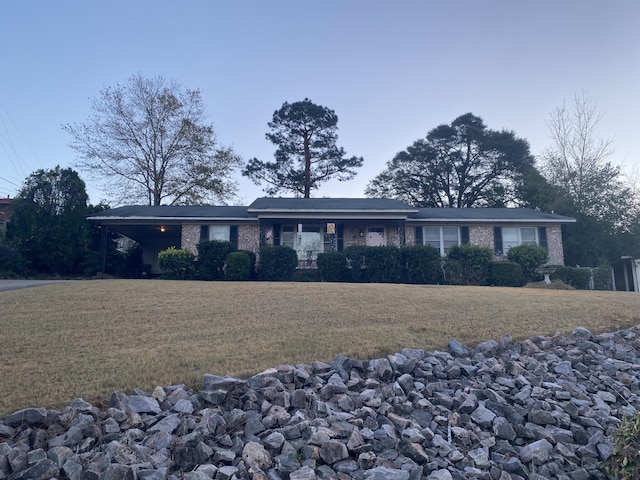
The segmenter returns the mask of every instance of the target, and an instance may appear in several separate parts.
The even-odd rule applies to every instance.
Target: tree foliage
[[[88,198],[85,185],[76,172],[71,169],[63,169],[58,166],[51,170],[38,170],[29,176],[12,204],[13,210],[12,219],[8,226],[7,236],[19,251],[26,262],[28,270],[33,273],[56,274],[65,275],[83,273],[82,266],[87,254],[90,240],[88,223],[86,219]]]
[[[79,167],[101,180],[105,191],[118,196],[117,201],[142,201],[150,205],[171,204],[194,204],[224,202],[235,196],[236,184],[228,179],[240,161],[231,148],[218,146],[213,126],[208,120],[200,91],[184,88],[174,81],[168,81],[162,76],[145,78],[138,74],[131,77],[123,84],[103,89],[92,105],[93,114],[82,124],[67,124],[62,128],[72,136],[71,146],[80,156]]]
[[[336,178],[341,181],[351,180],[356,174],[355,169],[361,167],[363,163],[362,157],[347,157],[343,148],[337,146],[337,126],[338,118],[334,111],[326,107],[315,104],[308,99],[290,104],[286,102],[273,115],[272,121],[268,123],[270,130],[265,137],[276,146],[275,161],[267,162],[252,158],[243,169],[242,174],[258,184],[268,184],[264,191],[269,195],[274,195],[281,191],[289,191],[308,199],[311,191],[318,188],[321,183]]]
[[[444,124],[429,131],[425,139],[419,139],[388,162],[385,170],[371,181],[366,191],[366,196],[395,198],[416,206],[427,207],[454,207],[505,206],[514,200],[517,186],[523,175],[533,168],[533,158],[530,154],[528,143],[510,131],[496,131],[487,128],[480,117],[468,113],[457,118],[450,125]]]

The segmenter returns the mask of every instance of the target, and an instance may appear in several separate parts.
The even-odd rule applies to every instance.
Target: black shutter
[[[424,244],[423,237],[423,228],[420,226],[416,227],[415,228],[415,244],[418,245],[422,245]]]
[[[460,227],[461,243],[465,245],[469,244],[470,243],[469,236],[469,227],[467,226],[462,226],[464,227]]]
[[[338,224],[337,227],[337,251],[341,253],[344,249],[344,224]]]
[[[201,225],[200,230],[200,240],[208,240],[209,238],[209,226],[207,225]]]
[[[548,250],[547,232],[547,228],[545,227],[538,227],[538,235],[539,245],[544,248]]]
[[[502,231],[501,227],[494,227],[494,246],[495,254],[498,255],[504,255],[503,250]]]
[[[235,250],[239,249],[238,248],[238,226],[234,225],[230,226],[230,233],[229,240],[232,244]]]
[[[278,246],[280,245],[281,225],[279,224],[273,224],[273,246]]]

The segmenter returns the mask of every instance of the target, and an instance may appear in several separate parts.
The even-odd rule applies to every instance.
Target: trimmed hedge
[[[548,253],[546,249],[536,244],[525,244],[509,248],[507,256],[509,261],[517,263],[521,266],[525,282],[537,281],[541,276],[536,271],[537,269],[548,261]]]
[[[347,261],[345,255],[340,252],[329,252],[325,253],[319,253],[317,259],[317,264],[320,280],[324,282],[336,282],[345,281],[348,277]]]
[[[258,279],[268,281],[289,281],[296,269],[298,262],[296,251],[289,247],[283,246],[265,246],[260,249],[258,273]]]
[[[228,281],[248,281],[251,277],[252,266],[250,257],[246,252],[240,251],[230,252],[225,261],[224,274],[224,279]]]
[[[570,285],[577,289],[581,289],[585,290],[589,289],[591,274],[590,270],[586,268],[582,268],[565,266],[554,266],[555,270],[554,272],[550,277],[551,280],[561,280],[565,283]]]
[[[178,249],[171,247],[163,251],[160,251],[158,255],[159,266],[163,270],[162,275],[164,278],[185,280],[186,279],[193,279],[195,275],[195,255],[190,250]]]
[[[447,283],[454,285],[486,285],[488,282],[489,270],[489,266],[493,260],[493,251],[489,248],[466,244],[453,246],[449,251],[444,264],[445,276]]]
[[[515,262],[507,261],[495,261],[490,263],[490,270],[489,283],[494,286],[521,287],[524,283],[524,278],[521,265]]]
[[[212,240],[204,240],[199,242],[197,246],[198,252],[198,277],[203,280],[221,280],[225,277],[224,268],[226,258],[234,249],[232,242]]]
[[[367,281],[367,271],[366,254],[369,247],[363,246],[351,246],[344,249],[344,254],[347,261],[347,267],[349,271],[348,277],[349,281],[358,283]]]
[[[401,254],[400,248],[393,246],[378,246],[374,247],[367,247],[365,254],[367,281],[375,283],[400,283],[402,279]]]
[[[405,282],[413,284],[438,284],[443,283],[444,279],[442,269],[442,259],[439,250],[429,245],[407,246],[401,250],[403,263],[405,272]]]

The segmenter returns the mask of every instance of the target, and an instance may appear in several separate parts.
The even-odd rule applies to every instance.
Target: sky
[[[91,103],[104,88],[124,82],[133,75],[174,79],[186,88],[199,89],[221,145],[231,146],[244,159],[272,160],[275,148],[265,137],[272,114],[284,104],[306,99],[334,110],[338,116],[338,144],[350,155],[363,156],[364,165],[352,181],[326,183],[313,193],[317,197],[362,197],[367,184],[385,168],[386,162],[431,130],[469,112],[481,117],[490,129],[508,129],[528,141],[536,157],[551,145],[548,123],[551,112],[585,91],[603,116],[597,134],[604,138],[612,137],[615,151],[610,160],[628,173],[640,167],[640,3],[636,0],[438,0],[320,0],[108,0],[8,0],[0,2],[0,197],[15,196],[27,176],[35,170],[74,166],[78,158],[62,125],[83,123],[91,114]],[[248,204],[264,194],[262,189],[236,172],[239,189],[235,204]],[[81,170],[92,203],[114,200]]]

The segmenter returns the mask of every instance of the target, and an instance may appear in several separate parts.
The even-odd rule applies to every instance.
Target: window
[[[424,245],[430,245],[439,250],[441,255],[447,254],[452,246],[461,244],[461,236],[459,227],[445,226],[440,227],[432,226],[427,227],[422,227],[422,237]]]
[[[201,225],[200,240],[230,241],[237,250],[238,246],[238,226],[234,225]]]
[[[530,244],[534,244],[542,246],[546,248],[546,227],[494,227],[494,237],[495,251],[497,255],[506,255],[510,248],[521,245]]]
[[[210,225],[209,230],[208,239],[210,240],[225,241],[229,241],[229,237],[230,229],[228,225]]]

